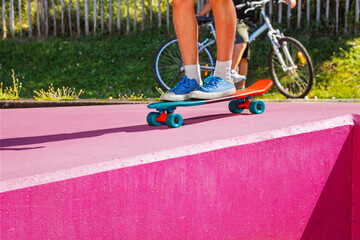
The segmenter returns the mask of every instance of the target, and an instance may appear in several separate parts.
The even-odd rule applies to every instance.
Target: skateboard
[[[265,108],[264,102],[260,100],[255,100],[251,97],[255,95],[260,95],[265,93],[271,88],[272,84],[271,80],[264,79],[256,82],[247,88],[242,90],[238,90],[232,95],[220,98],[208,100],[192,100],[173,102],[160,102],[149,104],[147,107],[151,109],[156,109],[156,112],[150,112],[147,116],[147,121],[148,125],[153,126],[159,126],[165,124],[170,127],[177,128],[183,125],[183,119],[181,115],[174,112],[177,107],[186,107],[202,105],[221,102],[224,101],[230,101],[228,107],[231,113],[241,113],[245,109],[249,109],[250,112],[254,114],[260,114],[264,112]]]

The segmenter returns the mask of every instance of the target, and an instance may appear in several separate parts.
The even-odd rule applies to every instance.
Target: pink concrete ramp
[[[331,103],[275,103],[269,102],[263,115],[253,115],[248,112],[236,115],[228,112],[226,103],[178,109],[184,118],[184,125],[177,129],[147,126],[146,119],[149,110],[143,105],[17,109],[1,110],[1,176],[0,189],[1,239],[360,239],[360,115],[360,104]]]

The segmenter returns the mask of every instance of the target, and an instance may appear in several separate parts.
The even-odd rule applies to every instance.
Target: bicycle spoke
[[[185,74],[184,73],[183,62],[177,39],[174,38],[166,42],[158,52],[157,54],[154,71],[154,75],[157,81],[161,87],[165,90],[174,87],[182,78]],[[206,48],[199,52],[199,59],[201,70],[201,74],[203,78],[205,70],[201,67],[207,65],[213,67],[214,65],[214,61],[211,53],[209,49]],[[212,71],[210,69],[210,74]]]
[[[297,72],[299,75],[303,76],[303,79],[302,77],[297,78],[299,79],[299,80],[306,89],[307,83],[307,82],[303,80],[304,77],[305,80],[306,78],[301,72]]]
[[[298,56],[298,52],[303,53],[298,47],[288,40],[285,45],[285,43],[281,43],[280,53],[283,57],[284,63],[289,70],[284,72],[281,64],[276,54],[273,54],[273,62],[272,60],[273,67],[273,71],[277,77],[279,83],[282,89],[292,95],[295,96],[301,95],[308,88],[309,82],[309,67],[307,61],[303,64]],[[288,54],[289,55],[285,54],[285,53],[287,48]],[[296,69],[293,68],[296,67]]]
[[[173,62],[179,63],[180,62],[179,59],[178,59],[172,55],[167,54],[166,56],[166,54],[162,54],[161,56],[164,62],[165,58],[166,59],[169,61],[175,61]]]

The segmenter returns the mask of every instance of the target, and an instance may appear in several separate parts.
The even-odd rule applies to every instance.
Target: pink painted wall
[[[354,154],[353,158],[352,179],[353,179],[352,194],[352,221],[353,219],[352,228],[352,239],[360,239],[360,115],[354,115],[354,123],[355,123],[353,131],[353,154]]]
[[[354,191],[355,184],[359,184],[359,175],[353,177],[357,179],[352,187],[352,173],[359,174],[359,151],[352,146],[359,143],[359,127],[355,127],[355,138],[352,125],[235,147],[105,172],[78,178],[2,193],[0,201],[1,209],[1,239],[311,239],[351,239],[351,236],[359,236],[359,231],[353,229],[359,226],[359,191]],[[352,169],[353,156],[357,159]]]

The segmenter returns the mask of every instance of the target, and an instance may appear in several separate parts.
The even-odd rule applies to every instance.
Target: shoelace
[[[220,78],[212,76],[211,76],[204,81],[205,85],[202,87],[208,88],[212,87],[216,87],[218,84],[220,80]]]
[[[184,85],[187,89],[189,86],[189,78],[188,80],[187,76],[183,76],[185,77],[171,90],[174,91],[175,91],[179,89],[184,87]]]

